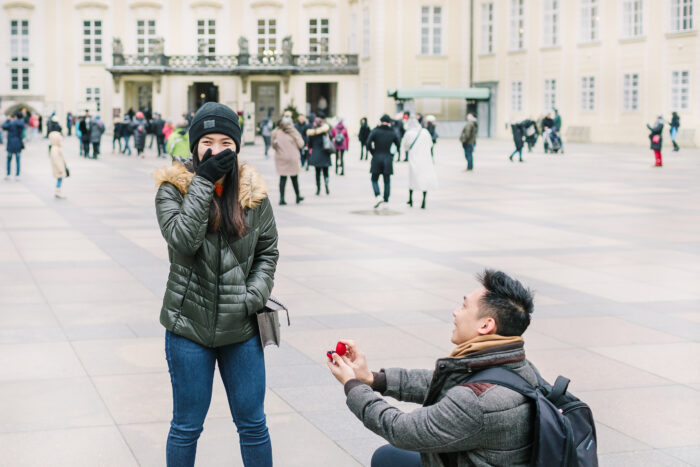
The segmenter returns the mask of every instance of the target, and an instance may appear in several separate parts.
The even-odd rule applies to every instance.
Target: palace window
[[[29,62],[29,20],[10,20],[10,60],[13,62]]]
[[[588,76],[586,77],[582,77],[581,86],[581,93],[582,103],[581,105],[582,111],[590,112],[595,110],[595,78],[592,76]]]
[[[137,45],[137,51],[138,55],[149,55],[153,53],[154,48],[156,41],[156,20],[137,20],[137,29],[136,33]]]
[[[556,107],[556,103],[557,99],[556,96],[557,88],[557,84],[556,79],[546,79],[544,83],[544,109],[546,112],[550,112]]]
[[[29,90],[29,68],[10,68],[10,86],[11,90]]]
[[[689,73],[688,69],[681,71],[673,71],[671,79],[671,110],[689,110],[689,96],[690,92]]]
[[[258,54],[262,55],[267,52],[269,53],[276,50],[276,44],[277,32],[276,19],[257,19],[257,46]]]
[[[511,107],[513,112],[522,112],[522,81],[512,81],[511,92],[512,103]]]
[[[623,0],[623,37],[628,38],[638,37],[643,35],[643,0]]]
[[[510,5],[510,50],[516,51],[525,49],[525,13],[524,0],[511,0]]]
[[[205,55],[216,55],[216,19],[197,19],[197,36],[198,54],[199,52],[199,44],[203,42]]]
[[[637,111],[639,107],[639,74],[635,73],[628,73],[623,75],[623,110],[627,112]]]
[[[679,32],[692,30],[694,26],[693,17],[693,0],[671,0],[671,31],[675,32]]]
[[[363,10],[363,35],[362,58],[369,58],[370,56],[371,33],[370,24],[371,26],[369,8],[365,7]]]
[[[481,54],[491,54],[494,50],[493,38],[494,38],[494,2],[488,2],[481,5]]]
[[[581,0],[580,16],[581,20],[581,42],[594,42],[599,40],[599,0]]]
[[[83,61],[85,62],[98,63],[102,61],[102,20],[85,20],[83,23]]]
[[[101,92],[100,88],[96,87],[87,87],[85,93],[85,102],[94,102],[96,111],[98,114],[101,110]]]
[[[442,6],[421,6],[421,55],[442,55]]]
[[[543,46],[548,47],[553,47],[559,45],[559,36],[560,0],[544,0],[543,37]]]
[[[329,53],[329,42],[330,38],[329,29],[329,18],[311,18],[309,21],[309,52],[313,54],[325,54]]]

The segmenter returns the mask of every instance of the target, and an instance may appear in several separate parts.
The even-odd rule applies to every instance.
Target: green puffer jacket
[[[161,231],[168,244],[170,271],[159,321],[170,331],[207,347],[216,347],[245,341],[258,334],[256,314],[264,305],[271,293],[278,256],[277,242],[278,238],[274,217],[263,180],[253,168],[243,163],[239,164],[240,184],[239,200],[247,212],[248,234],[238,239],[219,232],[207,233],[209,209],[214,195],[214,185],[176,162],[172,166],[159,169],[154,176],[159,187],[156,197],[156,210]]]

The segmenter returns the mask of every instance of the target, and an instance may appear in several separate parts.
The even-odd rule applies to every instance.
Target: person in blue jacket
[[[7,155],[6,180],[11,179],[11,166],[13,155],[14,155],[16,165],[15,180],[19,180],[21,167],[20,163],[21,157],[21,152],[24,146],[23,144],[22,137],[25,125],[21,113],[17,113],[4,122],[2,126],[3,130],[7,131],[7,144],[6,142]]]

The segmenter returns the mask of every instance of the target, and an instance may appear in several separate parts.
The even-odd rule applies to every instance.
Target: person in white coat
[[[402,139],[401,146],[401,153],[407,153],[409,164],[409,199],[407,204],[412,207],[413,205],[413,190],[422,191],[423,195],[421,209],[425,209],[427,192],[437,188],[438,184],[431,154],[431,148],[433,144],[429,131],[422,127],[414,117],[407,122],[405,127],[406,131]]]
[[[60,132],[56,131],[53,131],[48,134],[49,140],[49,154],[54,178],[56,178],[55,198],[62,199],[66,197],[62,193],[62,182],[68,175],[62,147],[63,138]]]

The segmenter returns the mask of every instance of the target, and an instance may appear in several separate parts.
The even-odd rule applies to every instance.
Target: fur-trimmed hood
[[[262,201],[267,197],[267,188],[265,182],[256,170],[251,166],[240,161],[238,165],[239,171],[239,199],[241,206],[247,209],[253,209],[259,206]],[[195,175],[190,160],[184,164],[179,161],[175,161],[172,165],[158,169],[153,176],[156,181],[157,188],[164,182],[170,183],[176,187],[183,195],[187,193],[190,183]]]

